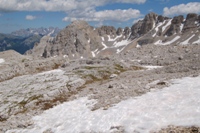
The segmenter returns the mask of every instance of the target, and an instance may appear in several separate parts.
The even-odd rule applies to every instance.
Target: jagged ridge
[[[195,14],[191,13],[187,15],[186,20],[182,15],[176,16],[173,19],[159,15],[155,13],[148,13],[144,19],[137,22],[131,28],[127,27],[123,29],[121,28],[116,29],[112,26],[104,26],[97,28],[95,28],[89,25],[84,21],[75,21],[64,29],[54,38],[49,37],[46,42],[41,41],[32,51],[26,52],[29,53],[45,57],[45,58],[55,56],[62,56],[70,58],[86,58],[100,56],[106,56],[111,55],[132,49],[140,46],[149,44],[160,45],[167,45],[171,44],[176,45],[196,44],[200,44],[199,29],[200,31],[200,15]],[[38,52],[36,47],[40,47]],[[43,46],[41,51],[41,45]],[[43,44],[45,43],[45,47]]]

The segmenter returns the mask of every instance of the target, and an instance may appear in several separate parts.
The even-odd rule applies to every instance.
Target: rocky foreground
[[[83,97],[88,97],[97,101],[90,109],[92,111],[97,111],[100,109],[107,110],[113,107],[118,103],[125,100],[146,94],[148,92],[154,91],[171,85],[170,80],[185,77],[197,77],[200,73],[200,45],[192,44],[194,45],[169,45],[163,46],[147,45],[125,52],[112,56],[94,58],[69,60],[68,58],[63,57],[55,57],[44,59],[37,59],[31,56],[27,56],[21,55],[13,51],[0,52],[0,132],[8,132],[13,129],[32,129],[34,124],[32,117],[43,113],[44,111],[66,102]],[[199,132],[199,128],[194,125],[187,125],[192,127],[178,127],[169,125],[168,127],[156,132],[172,132],[181,131]],[[122,127],[115,127],[115,132],[126,132]],[[47,130],[46,133],[53,131]]]

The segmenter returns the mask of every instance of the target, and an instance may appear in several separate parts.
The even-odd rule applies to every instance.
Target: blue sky
[[[16,30],[29,28],[50,27],[50,26],[62,28],[66,27],[72,21],[81,19],[86,21],[92,25],[92,26],[111,25],[118,27],[132,26],[134,22],[142,18],[150,12],[154,12],[160,15],[171,17],[178,15],[185,15],[188,13],[200,13],[200,2],[196,1],[186,0],[0,0],[0,33],[9,33]]]

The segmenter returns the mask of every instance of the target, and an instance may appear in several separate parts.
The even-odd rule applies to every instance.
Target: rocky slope
[[[200,27],[200,15],[194,14],[188,14],[185,20],[182,15],[173,18],[169,18],[158,15],[154,13],[151,13],[146,15],[144,19],[137,22],[131,28],[127,27],[123,29],[121,28],[116,29],[111,26],[104,26],[97,28],[90,26],[84,21],[75,21],[64,29],[54,38],[50,38],[45,42],[42,40],[33,50],[28,52],[34,55],[41,56],[41,55],[46,58],[56,56],[64,56],[70,58],[84,58],[102,56],[106,56],[120,53],[120,52],[129,50],[140,46],[149,44],[158,45],[177,45],[196,44],[200,43],[199,33]],[[39,52],[35,49],[40,49]],[[39,45],[45,45],[45,47]],[[40,47],[43,47],[41,51]]]
[[[156,101],[158,107],[160,102],[164,103],[167,100],[176,102],[176,95],[172,98],[168,95],[159,92],[159,90],[172,85],[171,79],[176,79],[184,77],[196,77],[200,75],[200,65],[199,24],[199,16],[195,14],[188,14],[186,19],[184,20],[183,16],[179,16],[172,19],[164,17],[152,13],[147,15],[144,19],[133,25],[131,28],[117,29],[111,26],[103,26],[99,28],[92,27],[83,21],[75,21],[64,29],[55,37],[46,36],[41,39],[39,43],[34,46],[34,48],[26,53],[28,55],[22,55],[12,50],[0,52],[0,133],[23,132],[30,132],[40,128],[42,132],[47,133],[55,132],[56,129],[60,130],[63,124],[54,119],[53,126],[49,128],[37,126],[32,117],[47,113],[49,109],[57,107],[76,99],[84,98],[97,101],[94,103],[82,103],[82,105],[88,105],[87,110],[95,113],[99,111],[105,113],[111,108],[115,108],[119,102],[132,98],[135,98],[136,104],[140,105],[140,102],[137,103],[137,98],[146,94],[150,93],[158,92],[166,99],[163,101]],[[196,125],[166,125],[166,127],[157,127],[156,132],[164,132],[173,131],[186,132],[191,131],[198,132],[199,128],[199,123]],[[118,123],[108,128],[109,132],[127,132],[123,126]],[[193,99],[193,95],[188,95],[190,102],[199,105],[199,100]],[[152,123],[143,123],[144,127],[138,126],[141,132]],[[87,131],[94,132],[89,126],[92,124],[85,124],[80,126],[88,127]],[[136,120],[136,123],[127,122],[135,125],[139,124],[141,120]],[[197,110],[193,110],[195,114],[199,116],[199,111],[197,106]],[[51,122],[47,119],[40,121],[41,122],[46,121],[47,126]],[[142,119],[149,122],[147,118],[143,114]],[[70,113],[77,113],[77,110],[72,109]],[[176,110],[176,107],[173,108],[168,105],[170,110]],[[131,111],[137,115],[139,110]],[[130,113],[129,109],[129,112],[125,112],[125,116]],[[195,118],[189,117],[195,122]],[[163,122],[167,120],[162,117]],[[151,101],[154,101],[154,97],[152,97]],[[120,112],[120,110],[115,110],[115,112]],[[180,114],[176,111],[175,115]],[[95,122],[100,120],[94,119]],[[84,120],[88,120],[85,116]]]
[[[106,110],[114,106],[119,102],[134,97],[140,96],[150,91],[158,90],[170,85],[170,79],[175,79],[188,76],[197,77],[200,73],[200,62],[199,57],[200,49],[200,45],[180,45],[176,46],[170,45],[163,46],[149,45],[144,45],[144,46],[125,53],[121,53],[112,57],[104,57],[75,60],[69,60],[63,57],[58,57],[43,59],[38,59],[31,56],[24,56],[12,51],[1,52],[0,55],[1,60],[0,67],[0,76],[1,80],[0,85],[0,108],[0,132],[5,132],[14,129],[31,129],[34,124],[30,117],[43,113],[42,112],[62,103],[65,102],[82,97],[87,97],[97,100],[97,102],[89,108],[93,111],[98,110]],[[120,133],[121,128],[117,129]]]

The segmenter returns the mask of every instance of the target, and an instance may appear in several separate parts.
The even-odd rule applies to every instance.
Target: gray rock
[[[196,26],[195,21],[199,22],[198,21],[198,15],[194,13],[191,13],[187,15],[185,23],[183,28],[183,32],[187,32],[191,30],[195,30],[193,29],[197,28],[197,24]]]
[[[181,14],[180,16],[176,16],[172,19],[170,27],[166,32],[165,35],[170,36],[176,33],[182,32],[180,30],[181,23],[182,25],[184,18]]]

